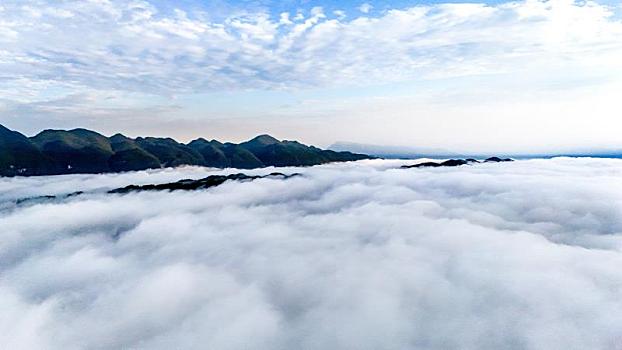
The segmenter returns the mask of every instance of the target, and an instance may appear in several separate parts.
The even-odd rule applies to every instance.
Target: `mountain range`
[[[281,141],[269,135],[261,135],[242,143],[222,143],[215,140],[197,139],[187,144],[178,142],[171,138],[145,137],[132,138],[119,134],[109,137],[87,129],[59,130],[45,130],[33,137],[29,137],[0,125],[0,176],[55,175],[59,174],[120,172],[186,165],[209,166],[207,167],[251,169],[272,166],[309,166],[333,162],[350,161],[373,158],[367,155],[343,151],[323,150],[313,146],[308,146],[296,141]]]

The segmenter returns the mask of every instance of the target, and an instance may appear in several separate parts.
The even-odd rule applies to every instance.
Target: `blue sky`
[[[308,0],[262,1],[251,0],[245,1],[231,1],[219,0],[215,1],[199,0],[179,0],[174,2],[161,0],[155,2],[161,9],[170,11],[176,8],[183,8],[191,10],[202,10],[210,13],[216,18],[229,16],[232,12],[255,11],[264,11],[276,16],[284,12],[296,13],[298,11],[308,11],[315,7],[322,7],[328,15],[334,15],[334,11],[343,11],[353,16],[360,14],[362,8],[370,16],[379,16],[387,11],[405,9],[412,7],[450,3],[479,3],[491,5],[501,4],[509,1],[497,0],[478,1],[474,0],[424,0],[420,1],[406,0],[393,1],[389,0],[375,1],[355,1],[351,0],[333,1],[318,1]],[[595,2],[602,5],[609,6],[619,14],[621,5],[621,1],[611,0],[600,0]]]
[[[230,1],[182,0],[176,1],[174,5],[167,1],[156,1],[159,6],[171,8],[178,7],[201,7],[205,9],[219,11],[238,9],[262,9],[277,13],[287,11],[294,12],[299,9],[309,9],[316,6],[320,6],[329,11],[340,10],[345,10],[347,11],[359,9],[361,5],[366,3],[373,6],[372,12],[380,12],[393,9],[402,9],[420,5],[424,5],[444,3],[475,3],[498,4],[504,2],[496,0],[490,1],[457,1],[435,0],[416,1],[410,0],[397,0],[393,1],[389,0],[376,1],[372,0],[368,1],[347,0],[333,1],[294,0],[276,1],[257,1],[253,0],[243,1]],[[597,1],[602,4],[614,5],[619,5],[619,2],[611,1]]]
[[[88,127],[110,134],[120,131],[132,136],[146,135],[169,136],[185,141],[198,137],[237,141],[262,133],[324,146],[336,141],[444,148],[459,151],[506,151],[532,152],[594,148],[620,148],[619,131],[622,127],[618,112],[618,98],[622,85],[622,25],[619,2],[577,2],[565,0],[501,2],[323,1],[203,1],[93,0],[89,1],[9,0],[0,4],[0,123],[32,135],[44,128]]]

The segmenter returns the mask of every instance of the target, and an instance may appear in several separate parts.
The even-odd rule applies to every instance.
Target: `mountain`
[[[466,159],[451,159],[441,162],[425,162],[412,165],[405,165],[401,166],[401,169],[419,168],[436,167],[454,167],[471,164],[480,163],[480,161],[472,158]],[[482,161],[485,163],[511,162],[515,160],[509,158],[490,157]]]
[[[102,135],[95,132],[84,129],[75,129],[70,131],[58,130],[46,130],[42,132],[30,139],[33,145],[37,147],[45,156],[52,160],[62,169],[67,169],[67,172],[84,173],[93,173],[106,172],[111,171],[107,160],[114,154],[109,139]]]
[[[260,161],[254,153],[247,149],[239,145],[231,143],[226,143],[221,148],[225,155],[230,161],[230,167],[245,169],[249,169],[263,167],[267,166]]]
[[[50,173],[55,173],[59,171],[52,159],[48,157],[24,135],[18,132],[9,130],[0,124],[0,174],[9,176],[20,175],[40,175]]]
[[[328,151],[294,141],[281,141],[269,135],[261,135],[240,144],[230,143],[222,143],[216,140],[197,139],[187,144],[180,143],[171,138],[143,137],[133,139],[118,133],[110,137],[86,129],[60,130],[46,130],[30,138],[18,132],[10,130],[0,124],[0,176],[33,175],[47,175],[81,173],[98,173],[130,171],[185,165],[192,165],[225,168],[229,167],[245,169],[250,169],[271,166],[308,166],[332,162],[349,161],[372,158],[366,155],[347,152]]]
[[[441,158],[464,157],[465,155],[460,154],[443,149],[429,148],[423,148],[396,146],[375,145],[347,142],[338,142],[328,147],[329,150],[340,151],[347,151],[366,154],[384,158],[406,159],[429,158]]]
[[[286,166],[290,165],[301,166],[306,166],[333,161],[337,161],[343,157],[353,153],[346,152],[342,154],[338,152],[318,149],[312,146],[310,147],[294,141],[279,141],[268,135],[261,135],[249,141],[240,144],[240,146],[250,151],[264,164],[270,166]]]
[[[114,153],[108,160],[108,163],[110,170],[115,172],[139,170],[151,168],[157,168],[161,166],[160,159],[139,146],[136,141],[121,134],[116,134],[110,138],[111,147]]]
[[[241,173],[226,175],[212,175],[198,180],[186,179],[170,183],[143,185],[132,185],[108,191],[108,193],[112,193],[123,194],[132,192],[149,191],[177,191],[182,190],[187,191],[203,189],[218,186],[227,181],[244,181],[268,178],[281,179],[288,179],[292,177],[300,176],[300,174],[296,173],[288,175],[276,172],[262,176],[251,176]],[[47,199],[55,199],[55,196],[46,196]],[[78,192],[72,195],[78,195],[83,193]]]
[[[229,167],[231,166],[231,162],[230,158],[226,155],[222,148],[223,148],[223,144],[216,140],[208,141],[203,138],[199,138],[189,143],[188,146],[198,152],[202,156],[206,163],[211,164],[211,166],[222,168]]]
[[[204,165],[204,159],[199,153],[188,146],[178,142],[170,138],[139,137],[135,141],[139,147],[158,158],[163,167],[173,167],[183,165]]]

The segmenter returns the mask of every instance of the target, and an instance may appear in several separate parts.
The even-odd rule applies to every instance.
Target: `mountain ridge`
[[[198,138],[186,144],[178,142],[170,137],[141,137],[131,138],[119,133],[108,137],[91,130],[80,128],[66,130],[46,129],[34,136],[29,137],[0,125],[0,176],[19,176],[52,175],[83,173],[105,173],[142,170],[156,168],[192,165],[222,168],[232,168],[249,169],[273,166],[309,166],[333,162],[350,161],[374,158],[364,154],[324,150],[295,141],[279,140],[267,134],[259,135],[247,141],[238,144]]]

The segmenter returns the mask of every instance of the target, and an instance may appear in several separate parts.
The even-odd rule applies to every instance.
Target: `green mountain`
[[[200,154],[203,158],[206,163],[213,167],[224,168],[231,166],[231,162],[229,158],[225,153],[223,149],[223,144],[215,140],[210,141],[200,138],[189,143],[188,146]]]
[[[230,167],[245,169],[261,168],[266,166],[250,151],[239,145],[229,143],[223,145],[222,149],[224,153],[230,161]]]
[[[179,143],[171,138],[158,138],[150,137],[142,138],[140,137],[136,139],[136,144],[146,151],[152,154],[159,159],[162,166],[167,167],[173,167],[183,165],[204,165],[204,159],[199,153],[186,145]]]
[[[45,130],[29,140],[46,156],[51,159],[67,173],[97,173],[111,171],[107,160],[114,154],[109,139],[102,135],[95,132],[84,129],[76,129],[68,131],[58,130]]]
[[[124,171],[130,171],[141,170],[151,168],[157,168],[161,166],[161,162],[156,156],[142,148],[136,143],[136,141],[120,134],[116,134],[110,138],[111,147],[114,153],[107,161],[111,171],[117,172]]]
[[[311,146],[307,146],[296,141],[280,141],[268,135],[260,135],[253,139],[240,144],[240,146],[250,151],[266,166],[308,166],[336,161],[342,161],[343,159],[356,160],[368,158],[368,156],[358,155],[348,152],[337,152],[324,150]]]
[[[46,175],[80,173],[99,173],[142,170],[153,168],[193,165],[221,168],[231,168],[250,169],[271,166],[309,166],[331,162],[350,161],[371,158],[366,155],[347,152],[337,152],[324,150],[292,141],[280,141],[268,135],[261,135],[240,144],[224,143],[215,140],[209,141],[201,138],[186,144],[180,143],[170,138],[140,137],[133,139],[120,134],[108,137],[87,129],[59,130],[46,130],[30,138],[0,125],[0,176],[33,175]]]
[[[60,172],[54,161],[43,154],[39,148],[35,145],[25,136],[18,132],[9,130],[0,124],[0,175],[10,176],[19,175],[33,175],[52,174]]]

